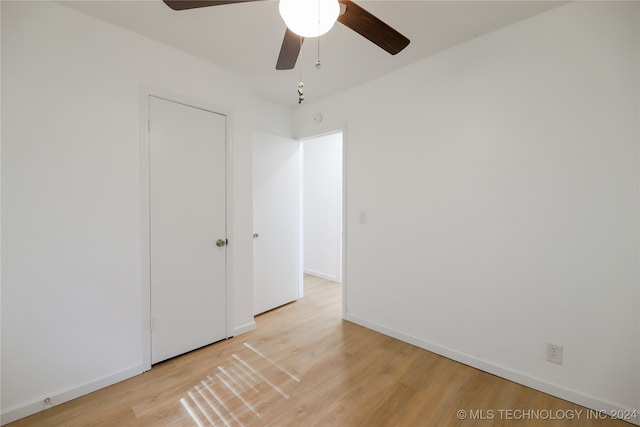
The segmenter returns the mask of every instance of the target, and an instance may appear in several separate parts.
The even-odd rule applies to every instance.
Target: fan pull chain
[[[321,69],[320,52],[320,37],[317,37],[317,59],[315,65],[316,69],[319,70]],[[320,23],[321,9],[321,2],[322,1],[318,0],[318,33],[320,33]]]
[[[315,65],[316,69],[319,70],[322,68],[320,57],[320,37],[318,37],[317,40],[317,59]]]
[[[300,77],[299,82],[297,88],[299,105],[300,104],[304,101],[304,85],[302,77],[302,64],[299,65],[300,69]],[[300,44],[302,45],[302,37],[300,40]],[[301,62],[303,61],[298,61]]]

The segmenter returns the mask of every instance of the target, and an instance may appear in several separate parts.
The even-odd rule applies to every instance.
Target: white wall
[[[304,140],[303,145],[303,188],[304,272],[331,280],[341,282],[342,253],[342,133],[339,132]]]
[[[0,168],[0,334],[1,334],[2,322],[2,282],[2,265],[1,267],[2,261],[1,227],[2,221],[2,190],[1,167]],[[1,139],[2,131],[2,102],[0,102],[0,166],[2,161],[1,155],[2,149]],[[0,83],[2,80],[2,55],[0,54]],[[0,385],[0,414],[1,414],[2,388]],[[2,38],[2,32],[0,27],[0,52],[1,54]],[[0,360],[2,353],[2,344],[1,335],[0,336]],[[0,7],[0,26],[2,21],[2,7]],[[1,359],[0,362],[0,384],[2,380],[1,365]],[[1,90],[2,84],[0,84],[0,101],[2,98]],[[2,421],[1,415],[0,416],[0,425]]]
[[[323,113],[325,127],[348,125],[346,148],[347,193],[346,318],[477,367],[596,409],[640,408],[639,175],[639,5],[634,2],[574,2],[458,46],[375,81],[297,110],[298,135],[314,134],[314,114]],[[545,362],[545,343],[564,345],[564,365]],[[358,225],[358,211],[368,212],[368,224]]]
[[[281,105],[260,98],[254,97],[254,119],[253,128],[257,130],[285,137],[289,138],[293,138],[293,112],[290,107]]]
[[[218,67],[54,3],[44,2],[2,2],[2,343],[2,403],[3,423],[44,408],[43,399],[50,395],[54,404],[138,373],[147,362],[142,359],[142,285],[141,280],[140,95],[141,85],[148,85],[222,107],[232,112],[233,150],[233,217],[230,221],[232,267],[233,331],[237,334],[253,328],[251,142],[254,109],[258,110],[244,80]]]

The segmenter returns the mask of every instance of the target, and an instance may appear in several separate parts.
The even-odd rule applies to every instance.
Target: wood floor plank
[[[608,419],[586,419],[587,409],[450,360],[341,319],[341,285],[311,276],[305,276],[305,298],[256,317],[257,330],[204,348],[154,366],[151,371],[13,423],[11,427],[34,426],[131,426],[135,427],[180,426],[404,426],[487,427],[508,426],[527,427],[582,426],[630,427],[626,422]],[[517,419],[499,410],[584,411],[581,420],[553,420]],[[458,410],[465,410],[465,417],[459,416]]]

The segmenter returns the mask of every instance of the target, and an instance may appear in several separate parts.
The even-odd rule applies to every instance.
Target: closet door
[[[150,218],[151,338],[152,363],[156,363],[226,338],[226,148],[226,116],[176,102],[149,96],[150,190]]]

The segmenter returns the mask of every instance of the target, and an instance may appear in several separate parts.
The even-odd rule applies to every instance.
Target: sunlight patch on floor
[[[196,412],[187,399],[183,398],[179,400],[181,401],[180,402],[193,420],[199,427],[204,427],[205,425],[201,420]]]
[[[248,343],[244,342],[244,346],[248,348],[258,355],[263,358],[270,363],[275,367],[280,370],[287,375],[292,379],[297,382],[300,382],[300,379],[292,374],[270,359],[261,352],[256,349]]]
[[[263,424],[263,417],[261,413],[278,402],[289,399],[293,387],[300,383],[300,378],[275,361],[253,345],[245,341],[244,348],[234,354],[223,364],[216,367],[215,371],[204,378],[181,398],[180,402],[196,425],[200,427],[209,426],[225,426],[230,427]]]

